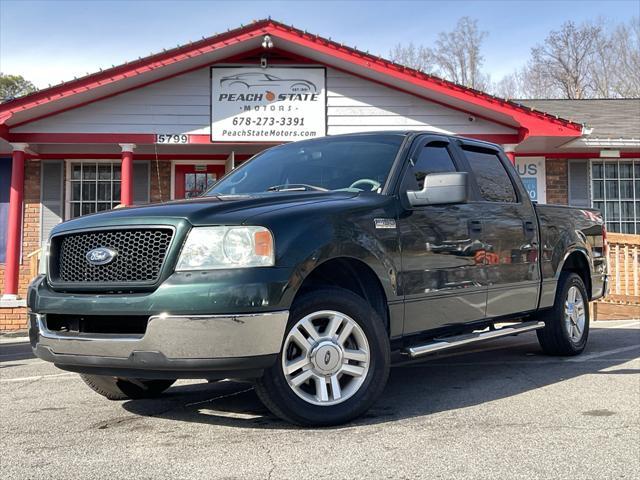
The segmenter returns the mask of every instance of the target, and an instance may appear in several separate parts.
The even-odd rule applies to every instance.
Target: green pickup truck
[[[56,226],[49,240],[47,272],[29,286],[30,338],[36,356],[79,374],[92,389],[112,400],[158,396],[180,378],[222,379],[231,378],[253,379],[259,397],[276,416],[300,425],[336,425],[363,414],[383,392],[392,363],[475,342],[536,330],[542,350],[550,355],[577,355],[585,348],[589,331],[589,302],[604,295],[607,287],[606,232],[598,210],[532,204],[512,164],[498,146],[486,142],[425,132],[377,132],[328,137],[281,145],[262,152],[220,180],[204,196],[196,199],[121,209],[75,219]]]

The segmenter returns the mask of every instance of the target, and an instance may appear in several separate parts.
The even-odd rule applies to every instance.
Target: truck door
[[[487,307],[487,317],[490,318],[533,310],[537,307],[540,279],[538,259],[538,232],[536,215],[532,204],[526,192],[516,178],[515,170],[510,168],[509,161],[498,149],[483,143],[463,140],[459,142],[460,152],[465,158],[471,171],[470,180],[475,186],[477,200],[470,203],[474,209],[476,219],[481,222],[481,238],[486,247],[485,258],[485,277],[488,284]]]
[[[463,203],[413,207],[406,207],[398,218],[402,256],[401,286],[405,300],[405,312],[404,333],[409,334],[452,324],[481,320],[485,317],[486,297],[486,283],[483,277],[484,261],[480,227],[474,205]],[[403,174],[400,186],[400,198],[407,190],[421,190],[426,174],[442,172],[466,171],[466,167],[452,155],[452,146],[448,138],[435,135],[429,135],[416,140]]]

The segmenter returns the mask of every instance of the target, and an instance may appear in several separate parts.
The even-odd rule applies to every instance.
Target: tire
[[[288,422],[303,426],[331,426],[345,423],[361,415],[370,408],[383,391],[389,375],[390,353],[388,334],[382,319],[365,300],[349,291],[337,288],[325,288],[305,294],[295,302],[292,308],[281,351],[275,364],[257,381],[256,390],[260,399],[273,414]],[[292,385],[305,375],[308,379],[298,386]],[[311,322],[316,338],[305,329]],[[306,351],[300,347],[306,340],[300,337],[308,334]],[[304,366],[285,374],[285,369],[293,369],[304,363]]]
[[[559,356],[572,356],[580,354],[585,348],[587,343],[589,332],[590,316],[587,292],[581,277],[571,272],[563,272],[560,277],[553,308],[540,319],[546,322],[545,327],[536,331],[540,345],[545,354]]]
[[[99,375],[79,374],[83,381],[94,391],[110,400],[119,400],[134,399],[153,398],[158,396],[171,386],[176,381],[175,379],[161,380],[143,380]]]

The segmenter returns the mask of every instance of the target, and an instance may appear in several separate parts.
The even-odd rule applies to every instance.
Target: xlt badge
[[[396,227],[396,223],[395,219],[389,218],[374,218],[374,224],[376,229],[395,229]]]

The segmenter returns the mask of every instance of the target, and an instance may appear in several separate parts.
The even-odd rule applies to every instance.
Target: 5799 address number
[[[185,144],[189,143],[188,135],[184,134],[156,134],[156,143],[161,144]]]

